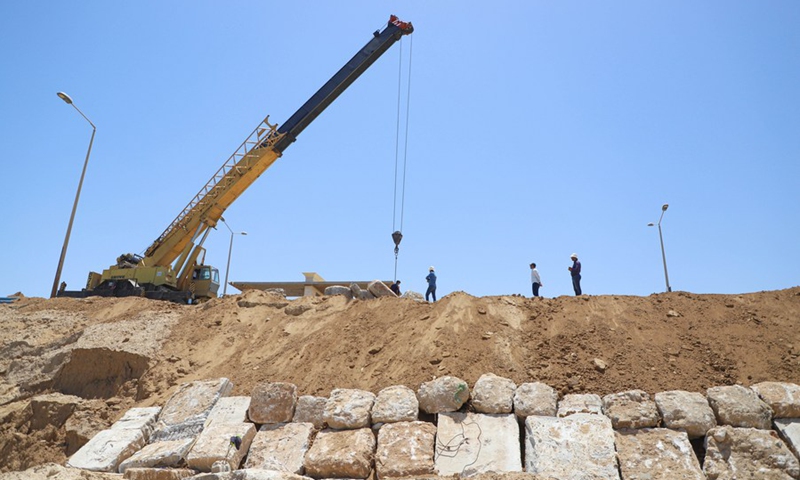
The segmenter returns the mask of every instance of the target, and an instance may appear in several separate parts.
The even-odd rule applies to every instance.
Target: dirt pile
[[[89,430],[106,428],[129,407],[162,405],[180,382],[227,376],[235,386],[233,395],[249,395],[259,381],[283,381],[298,385],[298,393],[327,396],[333,388],[357,388],[377,392],[384,387],[401,384],[417,389],[420,383],[445,375],[457,376],[472,385],[483,373],[494,373],[521,383],[541,380],[562,393],[611,393],[637,388],[652,394],[675,389],[704,392],[707,387],[740,383],[746,386],[768,380],[800,383],[800,288],[738,295],[705,295],[677,292],[640,297],[624,296],[583,296],[535,300],[518,296],[476,297],[457,291],[432,304],[387,297],[368,301],[347,301],[343,296],[289,299],[257,291],[217,299],[199,306],[185,306],[143,299],[61,299],[22,298],[13,304],[0,305],[0,405],[0,471],[18,471],[49,462],[64,463],[69,438],[86,438]],[[51,391],[81,398],[67,422],[40,419],[30,404]]]

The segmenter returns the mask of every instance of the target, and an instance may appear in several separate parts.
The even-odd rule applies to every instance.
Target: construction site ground
[[[30,408],[30,400],[49,391],[77,395],[83,399],[73,415],[99,430],[107,427],[130,407],[163,405],[179,383],[226,376],[235,384],[233,395],[249,395],[256,383],[281,381],[296,384],[300,395],[327,396],[333,388],[358,388],[376,393],[384,387],[401,384],[416,390],[420,384],[445,375],[457,376],[472,385],[482,374],[493,373],[520,383],[540,381],[566,393],[595,393],[601,395],[639,388],[651,394],[674,389],[701,392],[712,386],[778,381],[800,384],[800,286],[784,290],[730,295],[671,292],[644,297],[613,295],[534,299],[518,296],[475,297],[463,292],[454,292],[434,303],[386,297],[366,301],[348,300],[342,296],[289,299],[255,290],[193,306],[136,298],[45,299],[20,297],[18,301],[0,306],[0,472],[18,472],[52,463],[63,464],[67,458],[65,426],[41,425]],[[42,478],[69,478],[47,471]]]

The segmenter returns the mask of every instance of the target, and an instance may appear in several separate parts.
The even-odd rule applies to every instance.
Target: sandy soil
[[[704,392],[707,387],[739,383],[746,386],[766,380],[800,383],[800,287],[785,290],[734,295],[704,295],[676,292],[647,296],[584,296],[534,300],[520,296],[474,297],[460,291],[431,304],[402,298],[381,298],[369,301],[347,301],[343,296],[290,299],[256,291],[214,300],[199,306],[185,306],[143,299],[56,299],[24,298],[0,309],[0,411],[0,472],[18,471],[50,462],[62,464],[66,459],[66,426],[53,424],[38,429],[29,401],[37,395],[55,391],[85,398],[75,409],[96,430],[106,427],[131,406],[162,405],[179,383],[199,379],[227,376],[235,385],[234,395],[249,395],[257,382],[282,381],[297,384],[300,393],[327,396],[332,388],[359,388],[376,392],[385,387],[402,383],[416,390],[420,383],[445,375],[457,376],[472,385],[485,372],[511,378],[516,384],[542,380],[562,393],[596,393],[601,395],[637,388],[653,393],[676,389]]]

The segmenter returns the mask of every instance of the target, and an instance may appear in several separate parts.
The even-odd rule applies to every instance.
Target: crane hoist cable
[[[402,98],[402,75],[403,53],[403,42],[400,43],[398,78],[397,117],[396,126],[394,191],[393,216],[393,229],[392,238],[395,245],[394,251],[395,257],[394,280],[397,281],[397,267],[399,252],[399,245],[403,237],[402,233],[404,216],[404,209],[406,174],[407,168],[409,123],[411,88],[411,68],[413,48],[413,37],[409,49],[408,62],[406,102],[404,142],[403,149],[403,159],[402,176],[400,198],[400,217],[399,228],[396,227],[398,192],[398,175],[400,151],[400,134]]]

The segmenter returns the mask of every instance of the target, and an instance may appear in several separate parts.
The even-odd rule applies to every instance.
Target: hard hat
[[[577,253],[572,253],[574,254],[571,254],[570,258],[578,258],[578,257]]]
[[[434,271],[434,267],[432,266],[430,266],[429,269],[429,271]]]

